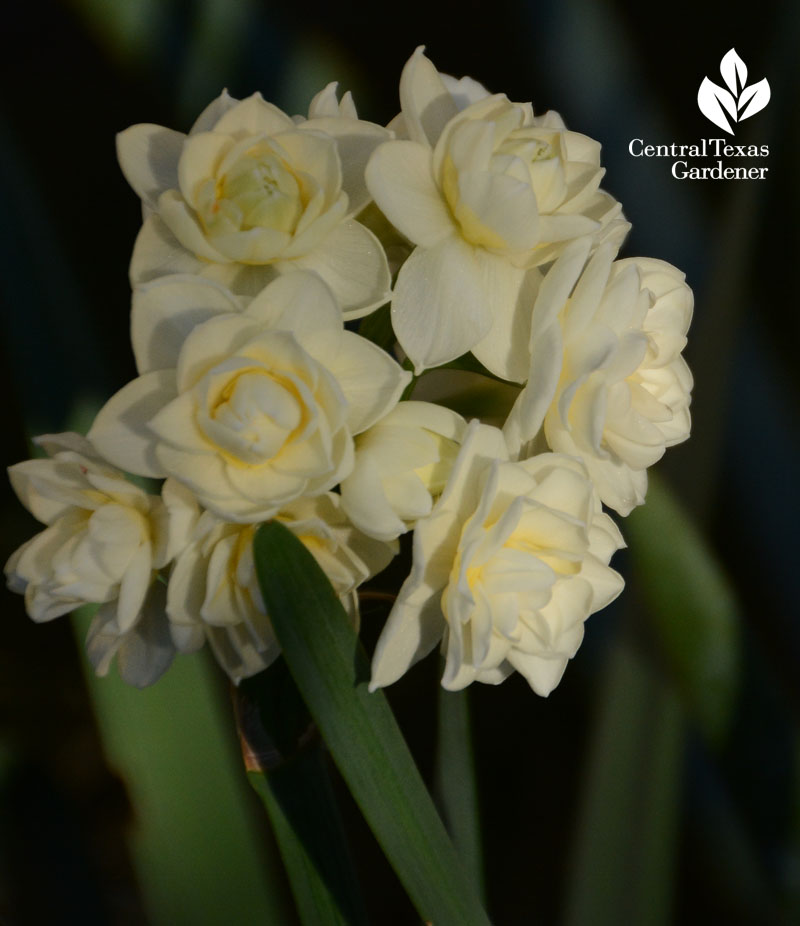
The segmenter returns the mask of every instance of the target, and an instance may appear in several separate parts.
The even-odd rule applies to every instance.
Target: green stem
[[[475,765],[468,689],[456,692],[448,691],[440,687],[438,701],[437,751],[435,773],[435,788],[440,800],[444,818],[455,847],[462,860],[467,873],[484,901],[485,894],[478,786]]]

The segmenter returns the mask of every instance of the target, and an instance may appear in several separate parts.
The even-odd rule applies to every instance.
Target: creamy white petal
[[[326,364],[336,378],[347,401],[347,422],[349,431],[355,435],[369,427],[388,412],[399,400],[401,394],[410,381],[412,375],[400,367],[398,363],[384,351],[366,339],[346,330],[337,344],[333,345]]]
[[[237,136],[266,134],[270,135],[280,131],[294,128],[294,124],[290,118],[274,105],[265,101],[260,93],[255,93],[224,112],[212,127],[215,132]]]
[[[615,251],[610,245],[602,245],[596,252],[587,264],[577,283],[568,309],[565,315],[565,327],[567,337],[573,337],[586,325],[596,311],[608,282]]]
[[[341,307],[345,319],[359,318],[387,302],[390,296],[391,277],[385,253],[379,241],[366,227],[355,221],[351,220],[340,223],[312,252],[289,261],[281,261],[274,266],[282,273],[297,269],[309,270],[318,273],[331,289]]]
[[[563,344],[559,325],[554,324],[544,330],[538,338],[532,355],[529,379],[523,391],[518,398],[510,414],[506,431],[510,438],[511,427],[516,428],[517,442],[514,449],[519,450],[519,444],[525,444],[536,436],[541,427],[548,409],[555,395],[561,373],[563,358]]]
[[[162,192],[178,188],[178,164],[186,137],[184,134],[153,124],[137,124],[118,134],[116,141],[118,159],[125,178],[147,206],[154,209]]]
[[[225,113],[237,105],[239,101],[229,95],[227,89],[224,89],[218,98],[213,101],[206,107],[197,119],[190,130],[189,135],[193,135],[202,132],[213,130],[220,119]]]
[[[309,130],[320,131],[331,137],[335,138],[341,161],[341,186],[348,196],[349,201],[348,216],[354,216],[366,206],[371,198],[365,180],[365,169],[370,156],[378,146],[393,137],[388,130],[375,124],[354,118],[347,118],[338,116],[322,116],[311,119],[301,127],[303,131]]]
[[[217,282],[231,290],[235,295],[251,299],[257,295],[279,275],[273,264],[257,265],[236,264],[232,262],[223,264],[201,263],[196,272],[204,278]]]
[[[439,602],[440,593],[415,582],[413,573],[402,587],[377,643],[372,662],[372,671],[369,690],[373,691],[391,684],[402,676],[410,666],[426,656],[440,641],[445,625]]]
[[[59,464],[52,460],[32,459],[10,466],[7,471],[13,489],[22,504],[43,524],[51,524],[54,520],[67,512],[72,506],[88,507],[88,500],[86,496],[87,482],[76,465]]]
[[[348,516],[357,527],[370,536],[387,541],[395,539],[406,531],[406,525],[397,515],[388,501],[384,490],[380,471],[369,457],[359,460],[357,455],[355,467],[349,476],[343,480],[340,487],[342,504]]]
[[[139,475],[159,478],[167,475],[154,455],[156,440],[149,428],[149,421],[176,396],[175,370],[163,370],[148,373],[134,380],[119,391],[100,410],[87,436],[97,450],[109,461],[124,470]]]
[[[538,269],[525,270],[515,267],[503,258],[486,252],[479,252],[479,262],[481,266],[483,279],[483,290],[487,294],[491,308],[492,324],[487,334],[472,349],[474,356],[491,372],[503,379],[521,383],[529,377],[530,358],[529,346],[533,308],[542,277]]]
[[[200,273],[206,265],[180,243],[163,220],[156,214],[151,214],[145,219],[135,242],[129,272],[131,286],[135,287],[161,276],[169,274],[193,274]]]
[[[461,110],[472,104],[489,96],[489,91],[477,81],[467,76],[457,79],[448,74],[440,73],[439,77],[455,102],[457,109]]]
[[[569,660],[561,654],[554,654],[546,656],[535,654],[525,653],[517,649],[509,652],[508,661],[520,674],[524,676],[536,694],[546,698],[555,689],[563,676]]]
[[[197,203],[196,195],[199,186],[215,175],[221,160],[234,143],[232,137],[216,132],[198,132],[185,139],[178,167],[178,183],[173,185],[172,189],[178,188],[186,202],[196,207]]]
[[[456,238],[450,238],[431,248],[416,248],[399,272],[391,310],[393,326],[399,342],[414,363],[417,374],[428,367],[441,365],[472,349],[488,332],[492,320],[489,300],[483,289],[483,267],[473,248]]]
[[[534,247],[540,238],[539,229],[540,221],[535,194],[531,186],[508,175],[481,170],[460,170],[458,177],[458,202],[452,204],[454,213],[466,238],[473,243],[492,248],[524,252]]]
[[[126,568],[121,580],[117,608],[117,624],[120,630],[124,633],[131,629],[137,622],[152,578],[152,552],[149,544],[143,544],[136,552]]]
[[[187,337],[196,326],[218,315],[241,311],[240,303],[227,288],[211,280],[187,274],[166,276],[138,287],[133,294],[131,318],[131,339],[139,374],[177,366],[180,350]]]
[[[169,631],[169,624],[165,617],[164,610],[163,586],[158,583],[145,603],[140,620],[132,632],[128,634],[117,652],[117,665],[120,676],[125,682],[139,688],[143,688],[157,681],[170,666],[175,655],[175,647]]]
[[[215,448],[199,429],[197,421],[195,397],[189,391],[179,395],[157,412],[148,424],[152,433],[163,441],[182,450],[198,453],[211,453]]]
[[[433,176],[431,152],[427,147],[412,141],[392,141],[381,145],[371,157],[366,169],[366,183],[373,198],[383,213],[398,230],[418,246],[431,247],[456,232],[452,216]]]
[[[248,306],[244,315],[269,328],[291,332],[309,353],[325,365],[343,334],[342,315],[331,289],[320,276],[309,271],[298,270],[292,273],[283,274],[263,289]]]
[[[198,543],[192,543],[178,557],[169,576],[166,603],[166,612],[171,622],[181,625],[193,625],[198,622],[205,594],[207,565]]]
[[[195,385],[210,369],[230,357],[241,347],[260,333],[262,329],[255,320],[242,313],[238,315],[224,315],[215,317],[197,326],[190,332],[183,345],[179,356],[176,375],[177,389],[183,392]]]
[[[157,507],[153,517],[154,527],[153,565],[157,568],[162,568],[170,563],[188,544],[200,513],[197,501],[192,493],[178,481],[170,478],[163,484],[161,494],[161,505]]]
[[[390,423],[394,426],[421,427],[442,435],[448,439],[461,441],[467,425],[461,416],[447,407],[429,402],[407,400],[399,403],[391,412],[391,417],[380,423]]]
[[[345,92],[340,102],[337,97],[338,83],[334,81],[329,83],[313,97],[309,106],[308,115],[309,121],[319,118],[344,116],[356,119],[357,113],[350,91]]]
[[[159,198],[158,209],[160,217],[181,245],[197,257],[207,261],[226,263],[230,260],[228,256],[212,245],[201,227],[195,214],[177,191],[167,191]]]
[[[458,111],[456,104],[435,67],[424,54],[424,46],[419,46],[404,67],[400,81],[400,101],[406,129],[411,140],[434,146],[445,125]]]
[[[539,290],[533,313],[531,333],[531,344],[548,327],[556,322],[558,314],[563,308],[583,270],[592,244],[587,240],[581,240],[570,243],[559,258],[547,272]]]

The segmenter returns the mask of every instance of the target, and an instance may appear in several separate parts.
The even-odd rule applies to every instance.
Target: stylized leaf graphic
[[[766,78],[746,88],[742,93],[739,100],[739,121],[750,117],[765,108],[771,98],[771,93],[768,81]]]
[[[747,68],[744,62],[732,47],[723,57],[720,64],[720,71],[724,80],[734,97],[739,96],[739,90],[745,87],[747,79]]]
[[[732,118],[736,122],[736,104],[733,96],[725,89],[715,84],[706,77],[701,84],[698,93],[698,105],[701,111],[710,121],[732,135],[733,131],[723,109],[724,108]]]

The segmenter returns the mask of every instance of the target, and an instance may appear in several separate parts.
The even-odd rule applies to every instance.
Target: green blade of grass
[[[254,539],[254,555],[262,593],[286,661],[298,687],[358,805],[422,918],[439,926],[486,926],[488,919],[437,814],[383,693],[368,693],[369,666],[357,636],[326,576],[303,544],[283,525],[272,521],[260,527]]]

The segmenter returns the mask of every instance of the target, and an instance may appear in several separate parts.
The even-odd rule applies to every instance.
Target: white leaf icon
[[[739,90],[745,87],[747,79],[747,68],[744,62],[732,47],[723,57],[720,64],[720,71],[724,80],[734,97],[739,96]]]
[[[750,117],[765,108],[771,98],[771,93],[768,81],[765,78],[760,81],[746,88],[742,93],[739,99],[738,106],[740,111],[738,117],[739,121]]]
[[[736,122],[736,103],[734,97],[725,89],[715,84],[706,77],[701,84],[698,93],[698,105],[702,113],[713,123],[728,133],[734,134],[724,112],[723,107]]]

